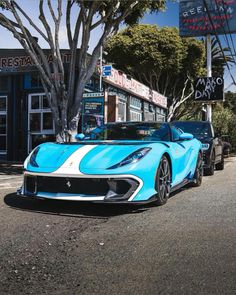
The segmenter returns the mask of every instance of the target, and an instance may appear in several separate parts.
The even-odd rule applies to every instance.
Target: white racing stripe
[[[85,155],[93,149],[97,147],[97,145],[85,145],[77,150],[66,160],[62,166],[55,171],[50,174],[59,175],[83,175],[83,174],[79,169],[80,162],[81,162]]]

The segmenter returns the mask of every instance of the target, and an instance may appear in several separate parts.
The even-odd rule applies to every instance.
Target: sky
[[[161,27],[166,26],[171,26],[179,27],[179,5],[177,2],[173,3],[172,1],[167,1],[167,7],[165,11],[157,14],[145,14],[144,18],[141,21],[141,23],[150,24],[155,24]],[[0,48],[21,48],[21,46],[16,39],[14,39],[10,33],[5,29],[0,26]],[[22,7],[26,7],[27,11],[32,18],[36,23],[38,16],[38,0],[21,0],[20,2]],[[61,30],[59,35],[61,47],[64,48],[68,48],[65,22],[62,22]],[[90,53],[95,45],[98,38],[101,34],[101,28],[96,28],[98,29],[94,30],[91,36],[91,40],[89,50]],[[236,92],[236,86],[228,87],[232,82],[229,71],[225,69],[225,89],[231,91]],[[236,65],[231,66],[231,72],[236,81]],[[225,37],[220,35],[220,39],[222,43],[222,46],[226,46]],[[40,40],[39,42],[41,46],[45,48],[48,47],[46,43]],[[236,48],[236,34],[233,34],[233,40]],[[66,0],[63,0],[64,6],[64,12],[65,10]],[[76,16],[72,15],[72,23],[74,18]],[[45,17],[50,18],[49,13]],[[34,35],[37,36],[37,33]]]

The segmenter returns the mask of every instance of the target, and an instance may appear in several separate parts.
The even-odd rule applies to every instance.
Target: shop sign
[[[150,89],[150,88],[138,81],[125,74],[124,73],[113,68],[112,71],[112,75],[104,78],[104,81],[110,82],[114,85],[119,87],[125,90],[132,92],[133,94],[148,100],[151,102],[155,102],[154,103],[166,108],[167,106],[167,98],[159,93]]]
[[[224,79],[221,77],[205,77],[201,78],[198,78],[195,82],[195,86],[194,97],[195,101],[203,102],[216,101],[223,101],[224,99]]]
[[[82,123],[82,129],[83,133],[87,133],[94,129],[95,128],[104,124],[104,97],[99,97],[101,98],[92,97],[94,98],[84,98],[83,101]]]
[[[0,72],[20,72],[35,71],[36,69],[35,63],[31,57],[27,55],[25,55],[25,51],[20,49],[13,50],[9,50],[12,54],[12,56],[3,49],[0,52]],[[70,63],[71,55],[69,51],[70,50],[62,50],[61,53],[62,61],[64,65],[65,65]],[[53,60],[53,56],[52,55],[48,49],[44,49],[46,50],[43,50],[47,60],[49,64],[52,64]]]
[[[206,0],[208,12],[204,4],[205,1],[201,0],[180,0],[179,7],[179,27],[181,36],[202,36],[208,34],[216,34],[236,33],[236,0],[218,0],[214,1],[210,0]],[[209,13],[211,17],[211,21],[209,18]]]
[[[97,93],[91,92],[87,92],[89,93],[84,93],[83,96],[83,98],[94,97],[104,97],[104,92],[95,92]]]

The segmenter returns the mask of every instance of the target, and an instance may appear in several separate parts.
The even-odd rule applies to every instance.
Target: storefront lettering
[[[35,64],[31,57],[29,56],[18,56],[14,57],[7,57],[0,58],[0,68],[13,68],[24,67],[35,66]],[[62,60],[65,64],[70,62],[70,57],[72,56],[68,53],[62,53]],[[53,59],[53,58],[52,54],[50,54],[46,56],[49,63],[52,63]]]
[[[129,76],[127,78],[127,75],[113,68],[112,71],[112,75],[104,78],[105,81],[109,81],[118,86],[122,87],[122,88],[132,92],[137,95],[154,102],[155,103],[161,105],[159,106],[167,107],[167,98],[159,93],[155,91],[153,91],[148,87],[138,81],[134,79]]]

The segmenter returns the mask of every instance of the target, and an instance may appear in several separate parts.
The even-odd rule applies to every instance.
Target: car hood
[[[74,168],[76,165],[79,170],[106,169],[118,163],[132,153],[144,147],[152,147],[154,143],[153,142],[133,141],[123,141],[107,142],[101,141],[97,142],[92,142],[73,144],[68,144],[46,143],[39,146],[37,152],[34,157],[38,167],[35,167],[30,160],[30,155],[27,161],[27,170],[35,172],[52,172],[58,169],[62,166],[68,168],[73,165]],[[155,142],[155,144],[163,146],[163,144]]]

